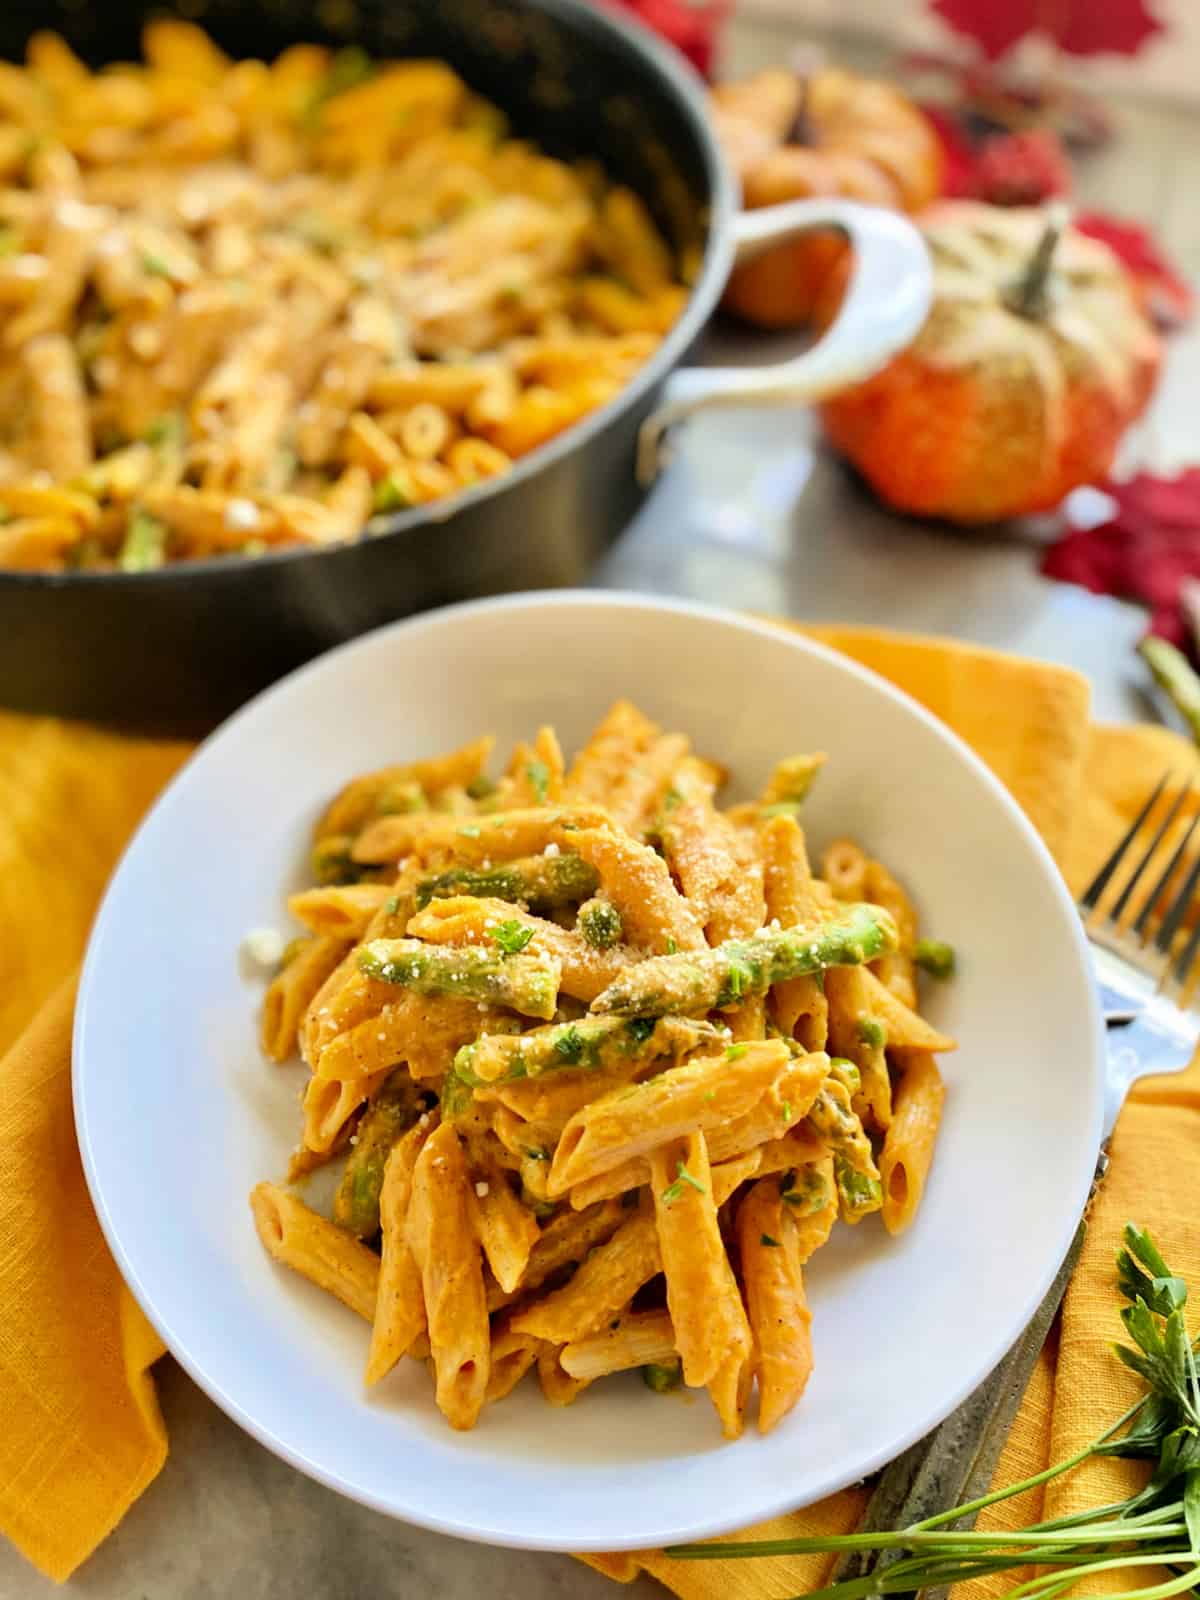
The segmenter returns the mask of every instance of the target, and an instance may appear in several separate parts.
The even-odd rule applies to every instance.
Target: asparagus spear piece
[[[649,1060],[662,1055],[681,1055],[704,1044],[718,1045],[726,1036],[706,1021],[676,1018],[636,1018],[612,1017],[591,1017],[513,1035],[489,1034],[457,1051],[453,1070],[460,1079],[472,1086],[538,1076],[550,1070],[574,1067],[600,1071],[629,1058]]]
[[[427,1107],[428,1099],[418,1088],[405,1069],[401,1068],[387,1079],[364,1113],[358,1125],[353,1146],[333,1202],[333,1220],[364,1241],[369,1241],[380,1230],[379,1199],[387,1158],[396,1139],[412,1125]]]
[[[508,1007],[523,1014],[547,1020],[554,1016],[561,968],[558,960],[548,955],[531,953],[503,956],[498,950],[472,946],[441,946],[410,939],[376,939],[362,946],[357,956],[358,968],[370,978],[408,988],[425,995],[450,995]]]
[[[865,903],[840,907],[835,917],[812,928],[766,929],[750,938],[728,941],[709,950],[652,958],[631,967],[604,990],[592,1004],[593,1013],[643,1016],[667,1013],[702,1013],[714,1008],[733,1007],[765,992],[774,984],[829,967],[864,963],[898,947],[898,935],[894,921],[883,908]]]
[[[588,944],[597,949],[608,949],[620,942],[624,932],[622,918],[616,906],[606,899],[592,898],[580,907],[577,918],[577,929]]]
[[[141,572],[162,566],[165,562],[169,531],[166,524],[137,507],[131,514],[118,558],[119,567],[126,572]]]
[[[434,898],[464,895],[523,903],[534,912],[550,911],[587,898],[594,893],[599,881],[595,869],[578,855],[567,853],[552,856],[540,855],[516,859],[490,869],[460,866],[421,881],[417,887],[417,908],[422,909]]]

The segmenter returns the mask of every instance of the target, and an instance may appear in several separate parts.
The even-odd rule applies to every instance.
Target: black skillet
[[[599,158],[611,176],[639,192],[676,248],[700,247],[701,267],[685,311],[652,359],[615,400],[520,461],[511,473],[448,501],[397,513],[380,535],[342,546],[181,563],[143,574],[0,572],[0,704],[161,732],[199,734],[271,681],[327,647],[397,617],[454,600],[499,592],[575,583],[626,524],[646,493],[664,424],[703,405],[810,398],[874,367],[909,338],[924,317],[929,278],[914,231],[900,219],[839,202],[799,202],[737,218],[734,186],[705,115],[703,86],[681,59],[642,30],[575,0],[363,0],[313,7],[296,0],[214,0],[175,7],[90,0],[10,0],[0,11],[0,58],[20,59],[32,30],[55,27],[90,64],[137,58],[143,19],[174,9],[203,25],[231,55],[270,58],[295,41],[359,45],[372,55],[438,57],[506,111],[515,129],[555,155]],[[803,363],[753,372],[676,372],[668,410],[643,437],[643,473],[634,471],[640,431],[664,398],[666,381],[694,344],[716,304],[732,260],[821,221],[843,227],[855,240],[860,266],[837,326]]]

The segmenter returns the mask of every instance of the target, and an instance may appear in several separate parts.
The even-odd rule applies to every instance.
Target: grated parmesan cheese
[[[257,965],[266,968],[277,967],[282,958],[285,947],[285,941],[282,935],[274,929],[264,927],[249,930],[242,940],[242,950],[248,958]]]

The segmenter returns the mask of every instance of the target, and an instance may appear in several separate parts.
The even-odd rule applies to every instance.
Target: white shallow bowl
[[[640,1547],[722,1532],[819,1498],[880,1466],[942,1419],[991,1369],[1030,1318],[1069,1245],[1092,1175],[1101,1119],[1100,1035],[1078,921],[1050,858],[1015,804],[974,755],[913,702],[849,660],[796,636],[703,607],[573,591],[465,605],[400,623],[332,652],[261,696],[212,737],[162,797],[128,851],[105,898],[88,953],[76,1019],[74,1095],[84,1166],[105,1233],[129,1285],[177,1358],[220,1406],[275,1452],[335,1489],[378,1509],[445,1532],[506,1545],[578,1550]],[[929,992],[929,1015],[963,1042],[944,1063],[949,1086],[943,1130],[922,1210],[909,1234],[891,1240],[876,1220],[837,1230],[808,1270],[816,1370],[800,1405],[772,1435],[723,1444],[706,1396],[653,1396],[634,1375],[598,1384],[567,1411],[549,1408],[530,1381],[465,1435],[452,1433],[435,1410],[425,1369],[408,1362],[367,1398],[360,1383],[369,1330],[351,1313],[266,1257],[253,1230],[246,1195],[259,1178],[280,1176],[298,1136],[301,1067],[275,1068],[258,1057],[255,1030],[262,985],[239,974],[237,946],[251,927],[285,924],[284,893],[302,883],[310,827],[331,793],[356,772],[450,747],[490,729],[504,746],[551,721],[569,753],[620,694],[730,766],[737,794],[752,793],[782,754],[819,747],[831,757],[804,813],[814,847],[844,832],[880,853],[915,893],[925,929],[959,947],[960,977]]]

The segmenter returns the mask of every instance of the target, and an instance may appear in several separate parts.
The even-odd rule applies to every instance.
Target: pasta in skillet
[[[231,60],[194,24],[164,18],[145,27],[144,63],[89,71],[56,34],[34,34],[23,69],[0,63],[0,568],[144,571],[168,561],[350,540],[386,513],[444,498],[503,473],[518,459],[613,397],[657,346],[687,298],[677,265],[639,198],[586,164],[569,165],[510,135],[503,115],[436,60],[370,61],[359,51],[295,45],[271,63]]]
[[[651,1389],[683,1385],[708,1391],[725,1437],[738,1437],[755,1382],[760,1430],[769,1431],[797,1404],[813,1368],[804,1269],[838,1221],[855,1226],[876,1212],[892,1234],[912,1224],[934,1152],[944,1093],[935,1055],[955,1045],[916,1011],[917,916],[907,894],[886,868],[849,840],[834,841],[814,875],[798,814],[823,757],[782,760],[757,801],[719,810],[722,768],[620,701],[568,768],[552,729],[517,747],[498,780],[485,773],[493,741],[353,779],[317,824],[312,863],[319,883],[288,902],[304,927],[266,993],[261,1043],[275,1061],[299,1051],[310,1072],[292,1180],[345,1157],[329,1219],[282,1185],[260,1183],[251,1202],[266,1250],[372,1322],[365,1381],[377,1384],[405,1355],[430,1362],[437,1403],[452,1427],[467,1428],[534,1370],[550,1403],[565,1406],[600,1377],[639,1367]]]

